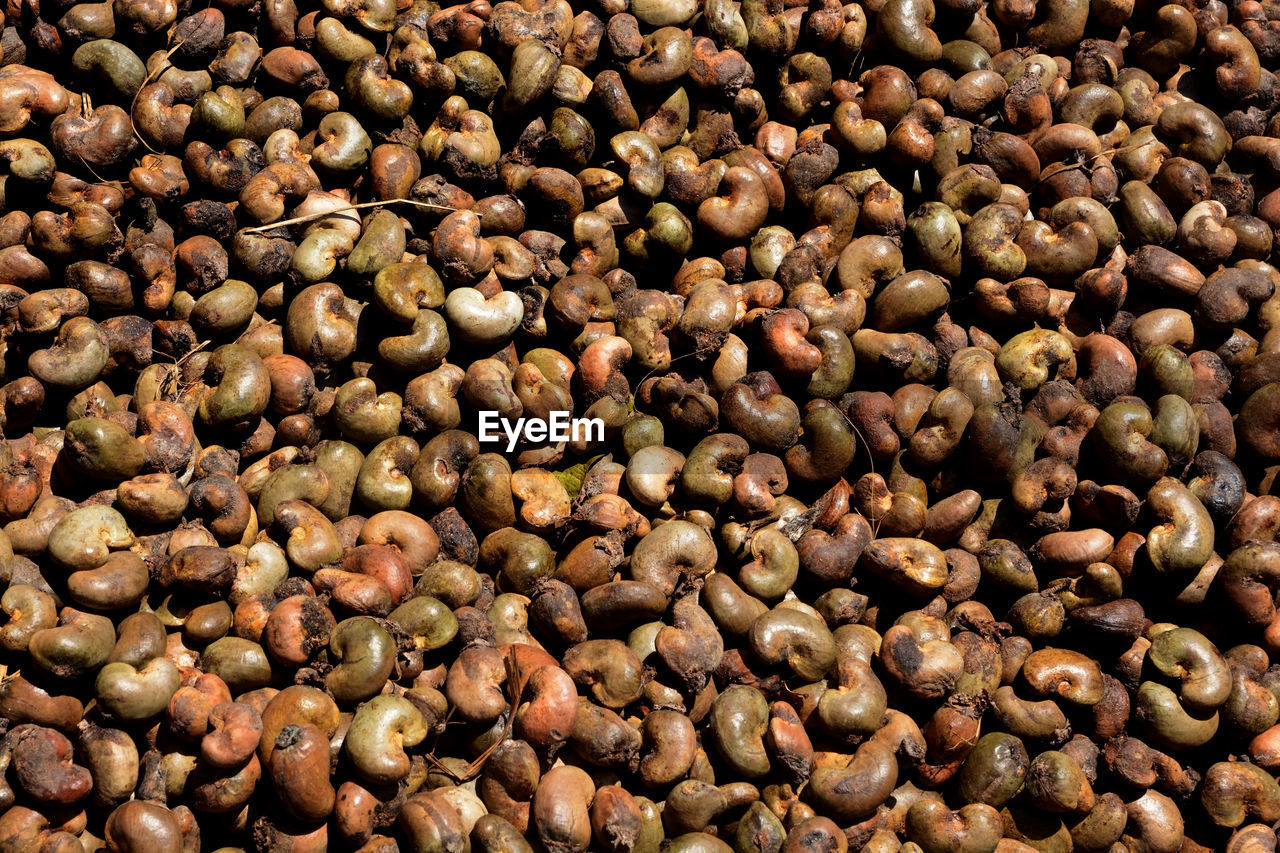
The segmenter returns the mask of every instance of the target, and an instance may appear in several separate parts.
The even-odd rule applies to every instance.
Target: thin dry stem
[[[393,198],[393,199],[365,202],[308,214],[244,229],[244,233],[259,233],[281,227],[286,227],[332,216],[346,211],[366,209],[400,203],[423,208],[451,212],[456,212],[457,208],[405,198]]]

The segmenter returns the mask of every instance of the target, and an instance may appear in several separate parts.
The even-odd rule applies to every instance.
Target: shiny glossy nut
[[[1093,705],[1102,700],[1103,685],[1099,665],[1082,654],[1069,650],[1048,648],[1032,653],[1023,664],[1023,675],[1032,688],[1043,695],[1053,693],[1073,703],[1084,705]]]
[[[139,669],[122,662],[109,663],[98,672],[95,684],[96,697],[100,706],[115,718],[127,722],[135,722],[148,719],[164,710],[181,683],[179,669],[166,658],[155,658]]]
[[[363,777],[377,784],[397,781],[409,772],[409,760],[403,749],[414,746],[426,736],[426,728],[421,714],[406,698],[391,696],[379,696],[361,706],[351,724],[344,741],[344,747],[354,766]]]
[[[770,664],[786,662],[798,676],[808,681],[818,680],[829,671],[835,662],[835,645],[830,632],[820,619],[795,608],[779,607],[758,617],[752,624],[749,635],[752,651],[765,662]]]
[[[927,542],[916,539],[887,538],[872,540],[863,552],[863,560],[869,569],[904,590],[916,595],[927,595],[941,589],[946,584],[948,576],[947,562],[941,550]]]
[[[306,821],[324,820],[334,808],[335,792],[328,779],[329,760],[329,744],[327,739],[314,725],[286,725],[276,739],[270,763],[270,776],[277,793],[286,809],[297,818]]]

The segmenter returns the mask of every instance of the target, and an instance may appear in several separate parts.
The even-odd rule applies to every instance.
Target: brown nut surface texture
[[[0,7],[0,853],[1179,853],[1272,851],[1280,841],[1280,0],[10,0]]]

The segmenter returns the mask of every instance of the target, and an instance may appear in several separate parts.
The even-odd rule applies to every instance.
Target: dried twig
[[[508,719],[501,735],[488,747],[466,766],[465,771],[460,775],[441,762],[432,753],[426,753],[425,758],[434,767],[460,784],[478,776],[491,754],[511,736],[517,711],[529,676],[521,670],[513,648],[508,650],[505,662],[507,676],[506,683],[510,708]]]
[[[1078,162],[1066,164],[1058,171],[1039,179],[1033,187],[1037,187],[1045,181],[1056,175],[1069,171],[1086,168],[1096,160],[1118,153],[1123,148],[1128,148],[1135,151],[1151,145],[1160,144],[1160,140],[1154,138],[1144,142],[1130,146],[1120,145],[1105,149]]]
[[[174,370],[164,376],[160,386],[160,397],[167,402],[176,402],[181,394],[186,392],[195,387],[199,382],[183,384],[180,379],[182,366],[192,357],[208,347],[212,342],[208,339],[200,341],[188,352],[179,358],[173,360]]]
[[[132,118],[137,99],[144,88],[152,82],[153,75],[157,77],[167,70],[166,64],[173,54],[178,50],[189,40],[190,36],[181,39],[165,53],[163,59],[156,63],[154,67],[146,74],[138,90],[131,101],[129,113]],[[150,151],[156,154],[160,153],[148,143],[138,131],[131,121],[131,126],[135,137]]]
[[[406,198],[395,198],[384,200],[365,202],[308,214],[249,228],[243,229],[243,233],[259,233],[281,227],[286,227],[328,217],[348,211],[359,210],[401,203],[428,209],[450,212],[456,212],[457,208]]]

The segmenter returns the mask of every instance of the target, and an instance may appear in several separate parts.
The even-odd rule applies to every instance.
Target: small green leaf
[[[556,479],[563,485],[571,499],[576,498],[580,492],[587,473],[593,465],[603,458],[603,455],[598,455],[584,462],[576,464],[565,469],[551,472]]]

